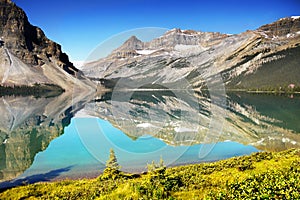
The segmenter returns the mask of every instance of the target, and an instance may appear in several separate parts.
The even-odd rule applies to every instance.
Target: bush
[[[297,162],[293,162],[289,168],[281,170],[274,170],[265,172],[261,174],[257,174],[250,177],[242,181],[239,181],[228,185],[226,190],[219,192],[215,193],[213,192],[209,193],[208,198],[229,199],[300,199],[300,161],[295,161]]]

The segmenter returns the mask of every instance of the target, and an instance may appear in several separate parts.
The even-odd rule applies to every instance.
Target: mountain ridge
[[[151,80],[160,84],[176,85],[176,82],[185,79],[195,88],[199,88],[199,85],[203,85],[203,79],[208,80],[206,69],[209,68],[214,72],[209,77],[219,74],[222,76],[224,83],[227,88],[241,88],[243,78],[257,73],[259,69],[263,69],[269,63],[276,63],[286,57],[285,52],[290,49],[296,49],[296,53],[300,43],[300,18],[296,17],[288,17],[260,27],[254,30],[232,35],[212,32],[199,32],[191,30],[172,29],[163,35],[148,42],[142,42],[136,38],[132,42],[130,48],[128,46],[127,41],[108,56],[92,63],[87,63],[82,69],[85,75],[96,81],[104,83],[109,83],[110,88],[121,79],[137,81]],[[266,81],[260,87],[277,87],[273,80]],[[300,85],[300,77],[296,77],[287,83],[283,80],[284,84],[293,84]],[[297,64],[300,60],[295,56],[291,62],[296,70],[298,70]],[[182,77],[176,79],[177,75]],[[243,89],[250,89],[248,86]]]

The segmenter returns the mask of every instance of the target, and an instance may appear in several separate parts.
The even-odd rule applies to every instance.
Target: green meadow
[[[56,182],[39,183],[12,188],[0,193],[0,199],[138,199],[245,199],[300,199],[300,149],[292,149],[286,151],[274,153],[268,152],[260,152],[248,156],[236,157],[212,163],[195,164],[169,168],[165,167],[162,160],[159,164],[153,163],[148,166],[148,173],[144,174],[130,174],[119,171],[119,167],[114,159],[110,158],[106,170],[99,177],[94,179],[74,180],[67,180]]]

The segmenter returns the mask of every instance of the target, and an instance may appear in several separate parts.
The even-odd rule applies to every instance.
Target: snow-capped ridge
[[[299,19],[300,17],[300,16],[291,16],[291,18],[295,20],[295,19]]]
[[[288,17],[281,18],[277,21],[287,20],[290,19],[295,20],[300,19],[300,16],[292,16]]]
[[[168,31],[162,36],[160,37],[166,36],[172,34],[180,34],[193,35],[197,35],[202,33],[201,31],[189,30],[183,30],[179,28],[175,28],[173,29],[172,29]]]

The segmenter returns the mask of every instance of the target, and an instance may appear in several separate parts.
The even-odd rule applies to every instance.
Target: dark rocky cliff
[[[0,37],[3,42],[8,49],[16,56],[27,64],[32,66],[44,64],[46,60],[52,58],[57,60],[60,67],[70,74],[74,75],[78,71],[69,60],[67,55],[62,52],[60,45],[50,40],[46,37],[44,33],[41,29],[30,24],[26,15],[25,12],[14,3],[9,0],[0,0]]]

